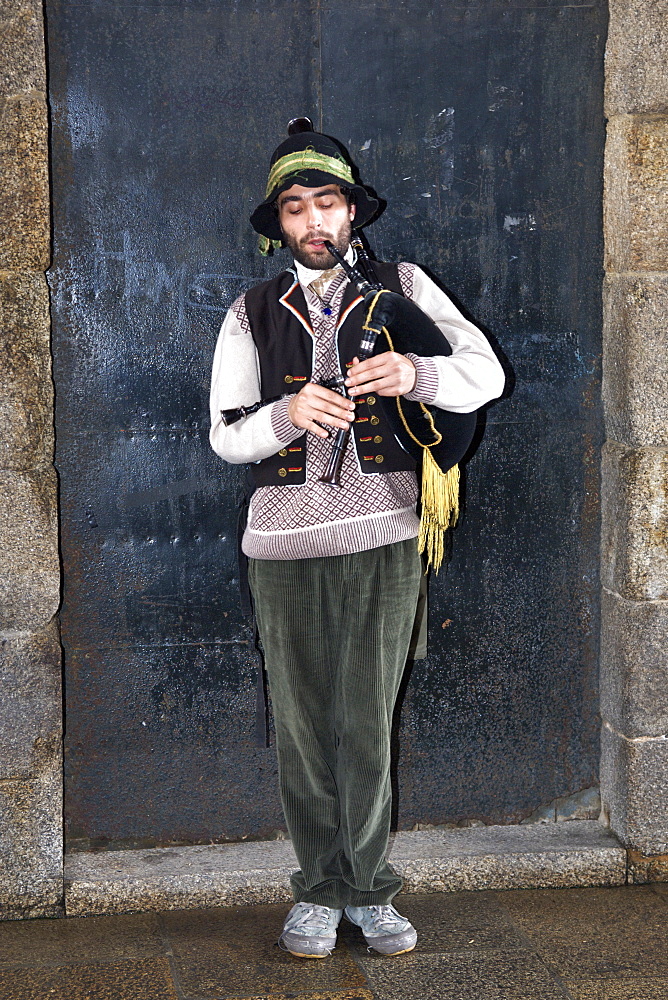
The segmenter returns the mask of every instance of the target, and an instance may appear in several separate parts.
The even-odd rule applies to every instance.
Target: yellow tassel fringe
[[[422,510],[418,543],[419,553],[426,551],[428,564],[438,573],[444,557],[444,536],[448,528],[456,524],[459,514],[459,491],[460,475],[458,465],[454,465],[446,474],[442,473],[431,454],[429,448],[424,448],[423,455],[421,501]]]

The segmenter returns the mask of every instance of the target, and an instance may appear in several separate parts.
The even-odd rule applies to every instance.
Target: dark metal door
[[[431,583],[430,658],[416,665],[406,692],[398,737],[399,825],[460,820],[517,821],[545,801],[595,783],[598,757],[596,676],[601,217],[603,3],[526,5],[330,0],[210,0],[77,3],[47,0],[53,141],[54,259],[51,274],[64,577],[62,629],[66,668],[66,818],[69,849],[216,840],[265,835],[282,825],[273,750],[254,746],[256,660],[249,628],[238,612],[234,540],[241,471],[224,465],[209,450],[207,404],[210,361],[223,312],[241,290],[284,266],[259,259],[247,218],[264,188],[268,156],[291,116],[306,113],[348,145],[364,176],[388,201],[388,209],[368,235],[379,258],[415,260],[431,269],[498,341],[515,371],[513,395],[488,411],[483,439],[466,472],[466,504],[448,569]]]

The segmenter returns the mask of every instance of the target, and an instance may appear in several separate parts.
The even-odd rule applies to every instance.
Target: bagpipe
[[[437,571],[443,560],[445,531],[456,523],[459,511],[459,463],[472,442],[477,420],[476,413],[455,413],[399,396],[377,396],[398,442],[422,466],[421,485],[421,521],[418,547],[420,552],[426,551],[428,563]],[[412,353],[420,357],[451,356],[451,345],[433,320],[413,301],[384,287],[378,282],[370,259],[358,235],[351,242],[364,273],[348,263],[335,246],[325,240],[325,246],[363,297],[366,311],[359,360],[389,351],[405,354]],[[349,431],[340,429],[332,446],[330,461],[321,481],[338,485],[338,474]]]
[[[333,244],[324,241],[328,251],[338,262],[364,299],[367,313],[363,327],[364,336],[360,348],[360,361],[371,330],[373,342],[365,357],[392,351],[402,354],[412,353],[420,357],[451,356],[452,347],[438,326],[415,302],[382,286],[373,273],[372,264],[358,236],[351,241],[362,267],[366,264],[367,275],[363,276],[357,268],[349,264]],[[428,448],[433,459],[444,474],[463,457],[471,444],[476,424],[476,413],[455,413],[402,397],[378,396],[379,400],[397,438],[404,449],[418,461],[423,458],[424,449]]]
[[[377,396],[398,443],[421,465],[421,519],[418,546],[420,552],[426,551],[428,563],[437,571],[443,560],[445,531],[456,523],[459,511],[459,463],[470,446],[476,426],[476,413],[455,413],[399,396]],[[373,270],[373,265],[359,236],[354,234],[350,244],[356,250],[358,267],[350,264],[333,244],[325,240],[325,246],[363,298],[363,307],[366,311],[358,354],[359,361],[389,351],[426,357],[451,356],[452,347],[438,326],[415,302],[382,286]],[[351,430],[339,429],[334,438],[329,459],[320,481],[332,487],[340,487],[340,471]],[[267,405],[293,394],[287,393],[243,407],[221,411],[223,423],[227,426]],[[348,396],[343,377],[339,376],[325,385]]]

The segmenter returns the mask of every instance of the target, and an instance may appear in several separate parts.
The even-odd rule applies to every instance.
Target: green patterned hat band
[[[311,146],[301,151],[290,153],[277,160],[271,168],[266,187],[265,198],[269,198],[275,190],[289,177],[293,178],[294,183],[299,183],[300,179],[307,182],[306,171],[311,170],[319,170],[333,175],[347,184],[354,185],[354,180],[351,168],[343,158],[337,158],[318,152]]]

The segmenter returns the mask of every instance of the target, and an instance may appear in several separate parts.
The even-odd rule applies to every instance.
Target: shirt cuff
[[[420,357],[408,352],[406,356],[414,364],[417,374],[415,386],[411,392],[405,394],[406,399],[427,404],[432,404],[437,396],[439,379],[438,378],[438,371],[435,359],[430,357]]]
[[[288,415],[288,408],[292,397],[286,397],[273,404],[271,415],[271,428],[277,439],[283,444],[288,444],[295,440],[304,433],[303,429],[297,427],[293,424]]]

